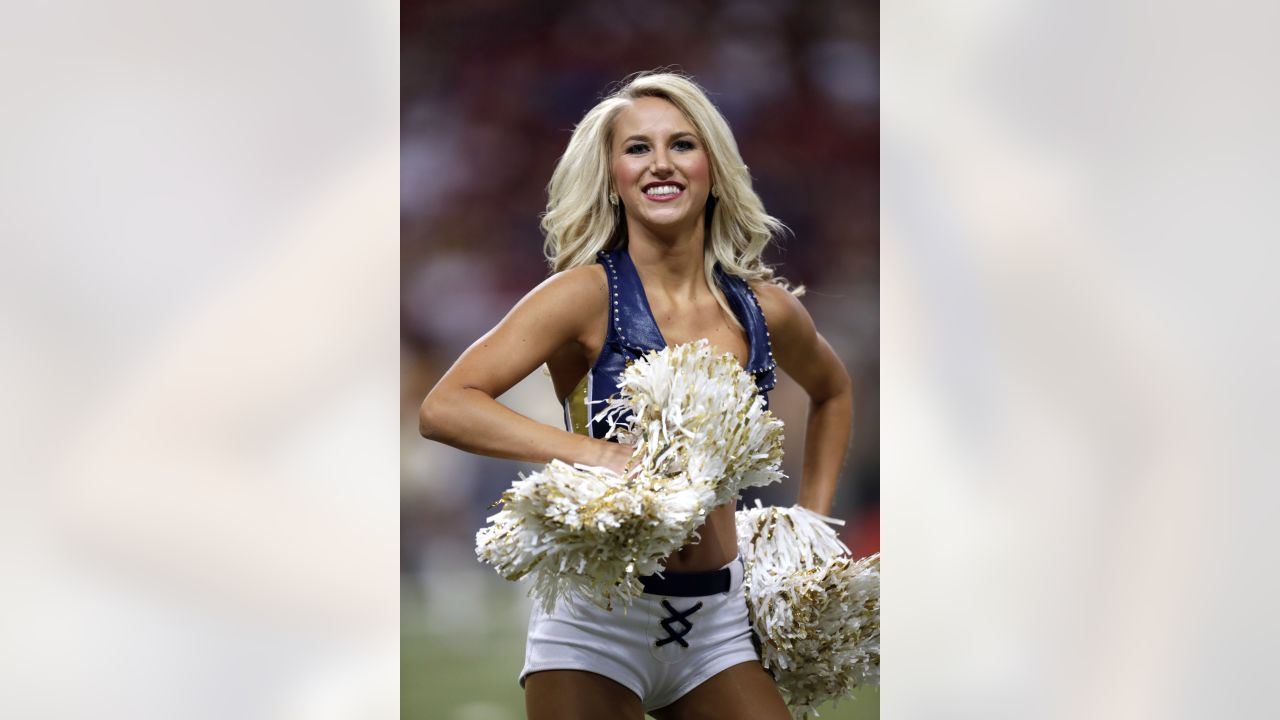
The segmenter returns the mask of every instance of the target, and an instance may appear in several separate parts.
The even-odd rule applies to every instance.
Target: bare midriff
[[[664,563],[664,569],[675,572],[698,572],[718,569],[730,563],[738,554],[736,537],[735,512],[735,503],[729,502],[716,508],[708,514],[706,521],[698,530],[700,539],[686,545],[669,556]]]
[[[663,563],[664,569],[675,572],[698,572],[722,568],[738,556],[735,519],[735,502],[729,502],[714,509],[708,514],[705,523],[697,529],[698,538],[668,556]],[[567,398],[571,428],[567,429],[578,434],[589,435],[589,420],[586,411],[586,378],[582,377]]]

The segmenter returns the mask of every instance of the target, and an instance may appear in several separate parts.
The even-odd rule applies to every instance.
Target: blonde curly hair
[[[545,237],[544,251],[553,273],[594,262],[598,252],[618,247],[625,241],[625,220],[621,206],[615,208],[609,201],[611,179],[609,151],[614,121],[619,111],[637,98],[650,97],[665,99],[682,112],[700,135],[709,154],[712,182],[719,196],[707,199],[706,213],[709,219],[704,268],[708,284],[730,318],[734,317],[713,277],[716,264],[725,272],[749,281],[772,281],[799,295],[804,288],[792,288],[760,259],[769,242],[787,229],[785,225],[764,210],[728,124],[701,87],[682,74],[652,71],[635,74],[589,111],[575,129],[548,185],[548,203],[540,224]]]

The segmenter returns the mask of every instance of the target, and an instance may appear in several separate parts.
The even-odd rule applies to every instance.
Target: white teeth
[[[656,186],[649,188],[644,191],[646,195],[669,195],[678,193],[680,190],[677,186],[671,185],[667,185],[663,186]]]

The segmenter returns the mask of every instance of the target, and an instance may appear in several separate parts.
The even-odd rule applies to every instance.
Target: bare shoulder
[[[607,283],[603,268],[598,263],[569,269],[553,274],[527,294],[517,305],[515,310],[518,314],[541,324],[548,324],[558,329],[557,334],[572,340],[598,325],[598,316],[607,311],[608,294]]]
[[[607,281],[603,266],[597,263],[567,269],[554,274],[544,281],[543,286],[555,286],[562,292],[576,293],[584,296],[598,296],[602,302],[607,292]]]
[[[563,310],[579,309],[584,310],[603,309],[607,301],[607,281],[602,267],[596,264],[572,268],[553,274],[532,290],[522,302],[534,301],[539,304],[548,304],[558,306]]]
[[[841,361],[817,329],[809,313],[798,299],[783,287],[769,282],[752,283],[770,331],[772,349],[779,366],[790,376],[813,398],[827,398],[844,391],[849,385],[849,377]]]
[[[750,285],[758,300],[772,335],[779,339],[787,339],[810,334],[814,331],[813,322],[810,315],[798,298],[781,286],[769,281],[754,281]]]
[[[453,385],[479,389],[497,398],[540,366],[575,344],[582,344],[593,328],[602,325],[599,319],[607,310],[607,293],[603,273],[587,266],[555,274],[526,294],[498,324],[474,343],[454,364],[441,382],[449,381]]]

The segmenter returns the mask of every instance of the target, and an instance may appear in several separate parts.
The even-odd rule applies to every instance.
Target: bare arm
[[[774,356],[779,366],[803,388],[810,400],[798,505],[823,514],[829,513],[834,497],[839,473],[847,451],[852,427],[853,387],[845,367],[825,339],[818,333],[810,316],[798,299],[776,285],[761,284],[754,286],[771,333]]]
[[[495,399],[547,361],[557,350],[574,343],[584,344],[588,333],[602,331],[608,295],[603,274],[597,266],[574,268],[551,277],[524,297],[497,326],[474,343],[455,363],[423,401],[420,413],[420,429],[423,436],[469,452],[500,458],[545,463],[552,459],[622,469],[631,451],[624,446],[579,435],[532,420],[502,405]]]

